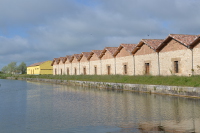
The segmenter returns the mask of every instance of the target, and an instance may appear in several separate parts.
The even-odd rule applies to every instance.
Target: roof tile
[[[156,50],[159,45],[165,40],[162,39],[142,39],[141,41],[148,45],[150,47],[154,50]]]
[[[127,51],[131,53],[136,46],[138,44],[123,44],[119,45],[121,46]]]
[[[103,51],[104,50],[93,50],[91,51],[99,57]]]
[[[47,61],[42,61],[44,62],[40,62],[29,65],[28,67],[37,66],[38,66],[44,63],[45,62]]]
[[[198,35],[191,35],[177,34],[170,34],[169,36],[182,43],[187,46],[188,46],[195,40],[200,36]]]
[[[112,55],[114,55],[118,48],[119,47],[105,47],[105,50],[109,51]]]

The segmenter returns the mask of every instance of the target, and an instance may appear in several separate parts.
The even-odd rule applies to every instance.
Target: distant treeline
[[[12,62],[10,63],[6,66],[5,66],[1,69],[1,73],[12,74],[25,74],[26,73],[26,69],[27,69],[26,63],[22,62],[18,67],[16,62]]]

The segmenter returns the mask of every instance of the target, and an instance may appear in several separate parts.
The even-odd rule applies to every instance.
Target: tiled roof
[[[88,59],[90,56],[91,52],[82,52],[82,55],[86,57]]]
[[[115,57],[116,50],[117,52],[118,47],[105,47],[103,51],[101,53],[99,57],[102,58],[103,56],[104,54],[105,56],[106,51],[109,51],[113,57],[114,55]]]
[[[123,44],[119,45],[121,46],[127,51],[131,53],[136,46],[138,44]]]
[[[60,59],[64,64],[67,58],[65,57],[60,57]]]
[[[79,56],[79,60],[78,58],[79,62],[81,60],[83,56],[87,58],[87,61],[91,56],[91,52],[82,52]]]
[[[66,60],[70,60],[72,56],[68,55],[66,55]]]
[[[156,50],[159,45],[165,40],[162,39],[143,39],[140,41],[146,44],[154,50]]]
[[[60,62],[60,58],[55,58],[56,63],[58,64]]]
[[[200,35],[191,35],[177,34],[169,34],[169,36],[157,47],[157,51],[161,50],[166,44],[168,42],[172,39],[174,39],[179,42],[186,46],[187,47],[188,47],[194,43],[192,42],[195,42],[200,36]]]
[[[72,58],[71,59],[74,57],[75,58],[78,60],[80,56],[80,54],[74,54]]]
[[[103,51],[104,50],[93,50],[91,51],[99,57]]]
[[[45,62],[47,61],[42,61],[44,62],[40,62],[32,64],[29,66],[27,67],[38,66],[44,63]]]
[[[120,44],[120,45],[115,52],[114,55],[115,56],[120,52],[122,48],[123,48],[131,54],[132,54],[133,49],[135,48],[137,44]]]
[[[55,61],[58,65],[57,61],[58,63],[59,58],[54,58],[51,64],[52,67]]]
[[[170,34],[169,36],[174,39],[182,43],[187,46],[189,46],[192,42],[193,44],[193,40],[194,41],[200,36],[198,35],[191,35],[177,34]]]
[[[114,54],[118,48],[119,47],[107,47],[106,46],[105,50],[109,51],[113,56]]]

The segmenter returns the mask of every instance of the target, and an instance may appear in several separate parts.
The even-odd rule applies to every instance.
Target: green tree
[[[22,62],[17,68],[19,73],[24,74],[26,73],[26,67],[27,69],[26,63]]]
[[[9,63],[7,67],[8,67],[8,73],[13,74],[17,73],[17,63],[16,62],[12,62],[10,63]]]
[[[8,73],[8,67],[6,66],[4,66],[1,71],[4,73]]]

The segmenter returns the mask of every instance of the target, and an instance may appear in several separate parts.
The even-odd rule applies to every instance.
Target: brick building
[[[54,58],[52,63],[54,75],[59,74],[78,75],[82,74],[89,75],[113,75],[117,74],[122,75],[180,75],[188,76],[193,75],[200,75],[200,35],[192,35],[174,34],[170,34],[164,39],[143,39],[137,44],[121,44],[117,47],[106,47],[102,50],[93,50],[90,52],[83,52],[80,54],[75,54],[71,56],[62,57],[58,58]]]

